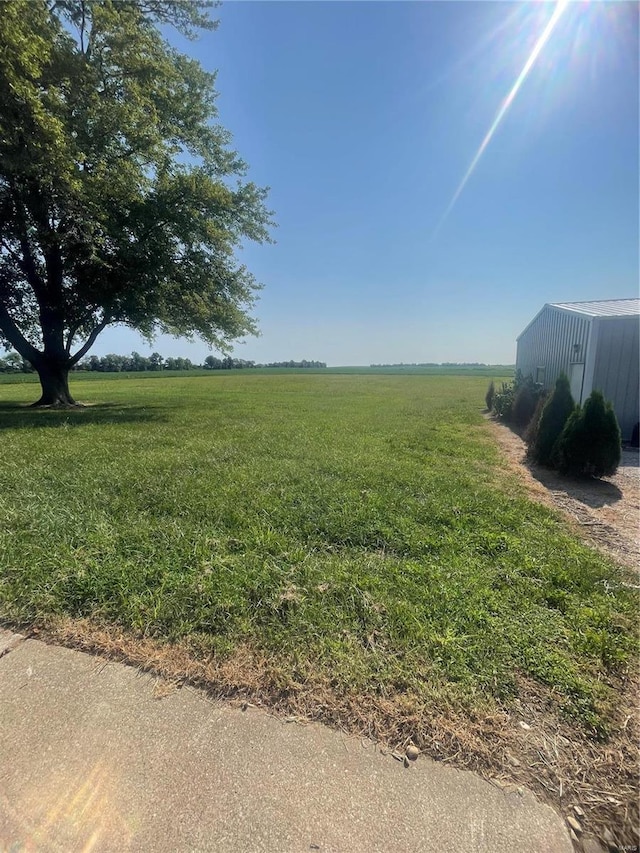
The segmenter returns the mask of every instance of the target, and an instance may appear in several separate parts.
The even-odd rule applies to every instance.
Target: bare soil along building
[[[620,425],[623,440],[629,441],[639,420],[640,350],[640,298],[598,301],[546,304],[518,337],[516,367],[525,377],[530,376],[546,388],[552,388],[559,374],[563,371],[569,377],[572,395],[576,403],[583,403],[593,390],[599,390],[612,404]]]

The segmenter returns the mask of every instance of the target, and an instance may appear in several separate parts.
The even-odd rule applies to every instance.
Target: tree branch
[[[70,327],[65,348],[66,353],[69,355],[70,353],[72,343],[75,336],[79,328],[80,324],[80,323]]]
[[[84,41],[85,21],[85,4],[84,0],[81,0],[81,13],[80,36],[80,43],[81,51],[84,56],[85,53]]]
[[[106,318],[93,329],[84,345],[80,348],[70,360],[70,365],[73,366],[90,350],[98,336],[110,322]]]
[[[4,336],[20,355],[34,365],[41,354],[33,345],[28,342],[14,321],[5,305],[0,300],[0,330]]]
[[[38,272],[34,257],[29,243],[26,218],[23,204],[16,189],[12,185],[11,193],[15,207],[16,216],[18,220],[20,228],[19,240],[23,258],[21,266],[34,293],[39,302],[40,302],[46,290],[45,284]]]

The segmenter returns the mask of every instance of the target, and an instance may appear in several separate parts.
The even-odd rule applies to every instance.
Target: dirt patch
[[[620,467],[614,476],[601,479],[577,479],[565,477],[555,472],[528,462],[526,458],[526,443],[504,423],[492,420],[496,437],[508,461],[526,484],[532,496],[537,500],[561,510],[568,517],[576,531],[592,546],[623,564],[637,570],[640,566],[640,478],[639,455],[638,450],[623,450]]]

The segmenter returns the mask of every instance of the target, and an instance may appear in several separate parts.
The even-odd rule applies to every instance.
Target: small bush
[[[550,394],[546,390],[542,390],[538,396],[534,412],[523,435],[524,440],[528,447],[528,453],[530,456],[532,446],[536,444],[542,412]]]
[[[495,414],[503,420],[514,425],[522,430],[528,425],[535,411],[538,399],[545,393],[541,385],[535,383],[530,375],[525,379],[521,372],[517,370],[513,383],[503,383],[500,391],[494,391],[492,403],[492,408]],[[490,387],[485,399],[488,401]]]
[[[554,390],[546,402],[541,413],[536,438],[530,449],[530,455],[537,462],[544,465],[550,465],[555,444],[559,438],[569,417],[575,408],[575,404],[571,395],[569,380],[563,372],[557,379]]]
[[[519,384],[516,384],[516,391],[512,408],[512,420],[515,425],[521,429],[526,428],[531,421],[536,410],[537,403],[543,393],[541,386],[535,384],[529,376],[526,380],[521,380]]]
[[[493,380],[491,380],[485,396],[486,407],[488,411],[492,411],[495,394],[495,385]]]
[[[562,472],[571,474],[599,477],[611,475],[617,470],[621,456],[621,433],[616,417],[610,402],[606,402],[601,392],[594,390],[582,408],[576,407],[567,422],[553,452],[553,461]]]
[[[495,393],[493,401],[493,412],[499,417],[507,421],[511,421],[512,409],[515,396],[515,389],[513,383],[502,383],[502,387],[500,391]]]

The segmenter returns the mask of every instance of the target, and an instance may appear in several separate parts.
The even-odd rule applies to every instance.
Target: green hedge
[[[585,475],[599,477],[613,474],[617,469],[621,456],[621,432],[614,412],[610,402],[605,401],[602,393],[596,390],[592,392],[582,408],[576,407],[570,416],[554,448],[552,461],[561,471],[575,475]]]
[[[575,408],[575,403],[571,394],[569,380],[565,374],[561,373],[556,382],[554,390],[545,404],[541,414],[537,431],[530,449],[530,455],[533,460],[543,465],[551,465],[555,446],[563,430],[568,419]]]

